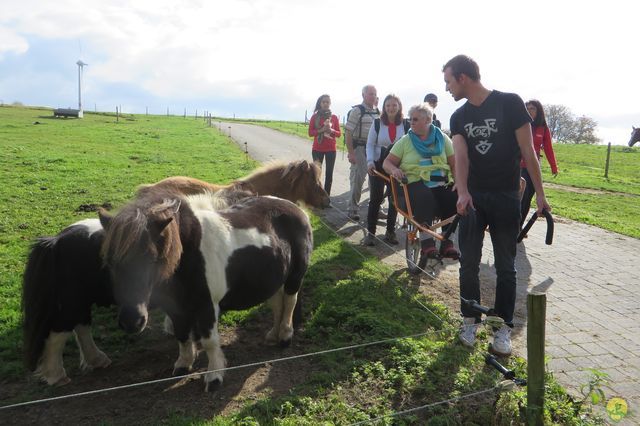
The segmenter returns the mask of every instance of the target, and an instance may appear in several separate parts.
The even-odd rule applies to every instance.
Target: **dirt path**
[[[614,191],[610,191],[600,190],[588,188],[581,188],[565,185],[561,185],[549,182],[545,182],[543,187],[547,188],[564,191],[578,193],[582,194],[601,195],[614,195],[630,197],[640,197],[640,195],[636,194],[627,193]]]

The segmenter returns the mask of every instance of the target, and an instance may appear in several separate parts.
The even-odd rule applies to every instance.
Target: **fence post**
[[[543,426],[544,413],[544,381],[545,367],[544,363],[545,351],[546,296],[544,293],[534,293],[528,293],[527,300],[527,411],[527,425]]]
[[[604,177],[607,178],[608,178],[609,165],[610,159],[611,146],[611,142],[608,143],[608,144],[606,160],[605,168],[605,172]]]

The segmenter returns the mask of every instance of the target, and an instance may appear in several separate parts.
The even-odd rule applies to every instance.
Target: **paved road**
[[[514,350],[520,355],[526,357],[526,293],[533,288],[547,293],[546,351],[550,358],[549,368],[557,379],[574,395],[580,395],[580,386],[587,383],[590,376],[588,369],[593,368],[609,374],[610,382],[602,388],[607,399],[616,396],[625,399],[631,412],[640,410],[640,269],[635,262],[640,251],[640,240],[561,218],[556,218],[554,243],[550,247],[544,244],[545,230],[544,221],[537,222],[529,232],[529,236],[518,248],[517,264],[518,272],[518,301],[516,309],[516,321],[520,324],[514,331]],[[243,147],[246,141],[250,156],[258,161],[311,159],[310,141],[261,127],[234,123],[222,123],[221,128]],[[334,173],[331,211],[321,214],[342,235],[358,244],[364,234],[362,229],[346,220],[345,212],[348,190],[349,162],[339,152]],[[481,267],[481,279],[485,288],[495,282],[492,248],[487,237]],[[437,279],[447,281],[451,297],[457,298],[457,265],[448,265],[439,275]],[[383,256],[385,262],[402,265],[402,257],[388,250]],[[640,415],[636,413],[618,424],[640,424]],[[366,194],[363,194],[364,204],[360,210],[360,217],[366,218]],[[491,305],[493,300],[483,300],[484,305]]]

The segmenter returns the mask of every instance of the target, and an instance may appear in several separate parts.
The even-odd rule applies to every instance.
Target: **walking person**
[[[314,137],[312,148],[312,159],[322,167],[323,162],[326,157],[325,177],[324,190],[330,195],[333,173],[336,157],[336,138],[341,137],[341,130],[338,117],[331,112],[330,108],[331,104],[331,100],[329,95],[323,93],[317,100],[313,114],[309,122],[309,126],[308,135]]]
[[[525,106],[533,121],[531,127],[532,127],[533,147],[539,161],[541,149],[542,149],[549,164],[554,177],[558,175],[558,170],[555,156],[552,145],[552,141],[550,131],[546,121],[544,110],[540,101],[533,99],[526,102]],[[520,226],[522,227],[527,218],[530,208],[532,199],[535,193],[535,189],[524,160],[520,163],[521,169],[521,175],[524,179],[526,183],[521,202],[521,219]]]
[[[516,242],[520,227],[520,200],[519,196],[520,176],[520,158],[524,160],[534,186],[539,215],[543,209],[551,210],[545,196],[538,161],[532,146],[531,119],[519,95],[486,89],[481,83],[478,64],[468,56],[458,55],[449,60],[442,69],[446,88],[456,101],[463,99],[468,101],[455,111],[450,120],[450,125],[455,153],[455,178],[458,195],[457,211],[462,217],[459,225],[460,271],[460,294],[463,299],[480,301],[479,268],[485,231],[488,225],[494,253],[497,278],[494,309],[497,315],[503,319],[505,324],[494,332],[493,343],[490,348],[496,354],[506,356],[512,354],[511,333],[516,295],[516,272],[515,268]],[[461,303],[463,322],[459,337],[464,345],[473,347],[481,314]]]
[[[438,120],[436,115],[435,112],[435,108],[437,107],[438,101],[438,96],[433,93],[428,93],[424,98],[424,102],[428,103],[432,108],[434,110],[433,119],[433,124],[440,129],[441,129],[441,124],[440,120]]]
[[[376,106],[377,96],[376,88],[372,85],[365,85],[362,90],[362,103],[353,107],[349,112],[347,116],[347,121],[345,125],[345,142],[348,152],[348,160],[351,164],[350,171],[350,195],[348,205],[348,217],[352,220],[357,221],[360,219],[358,210],[365,178],[367,174],[366,145],[369,131],[375,119],[379,117],[379,111]]]
[[[364,240],[364,244],[370,246],[375,245],[375,236],[381,205],[383,201],[386,187],[386,182],[375,174],[374,169],[383,172],[382,164],[392,145],[405,134],[406,128],[402,110],[402,103],[397,95],[388,94],[383,101],[381,117],[375,120],[369,131],[366,146],[367,169],[369,176],[369,190],[370,194],[367,217],[367,226],[368,232]],[[384,241],[393,245],[399,244],[395,232],[397,213],[390,197],[388,201],[389,206],[386,218],[386,229]]]

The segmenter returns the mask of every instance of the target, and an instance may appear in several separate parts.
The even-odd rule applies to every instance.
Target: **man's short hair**
[[[475,81],[479,81],[480,77],[479,66],[473,59],[466,55],[457,55],[451,59],[443,66],[442,71],[443,73],[447,68],[451,68],[452,75],[457,79],[463,74],[467,75],[471,80]]]
[[[433,93],[428,93],[424,98],[424,102],[436,102],[437,104],[438,100],[437,95],[436,95]]]

